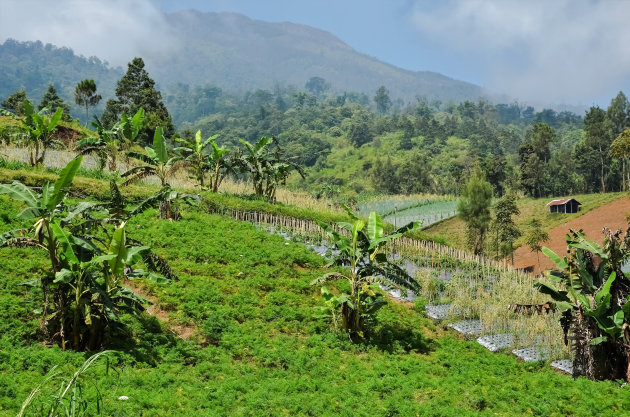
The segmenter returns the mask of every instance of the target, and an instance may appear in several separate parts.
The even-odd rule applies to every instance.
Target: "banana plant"
[[[145,178],[152,176],[156,176],[160,181],[161,186],[164,187],[168,185],[168,180],[175,172],[188,164],[183,162],[181,156],[177,155],[170,157],[167,151],[165,140],[162,127],[157,127],[154,132],[153,147],[145,146],[145,154],[136,152],[128,152],[128,157],[135,159],[141,163],[141,165],[136,166],[125,172],[121,176],[126,179],[122,185],[127,185]]]
[[[210,179],[210,188],[213,192],[217,192],[220,184],[230,168],[225,156],[229,149],[217,146],[215,139],[220,135],[216,134],[203,141],[200,129],[192,139],[182,138],[176,140],[183,145],[173,150],[182,154],[184,160],[188,162],[193,170],[195,178],[199,183],[202,190],[205,186],[205,180],[206,172],[211,171],[212,175]],[[209,145],[212,149],[212,153],[205,152]]]
[[[121,154],[130,149],[144,124],[145,112],[141,107],[133,117],[129,118],[127,114],[123,113],[120,121],[115,124],[111,129],[106,129],[101,122],[96,116],[92,126],[97,130],[98,136],[83,139],[77,143],[75,149],[80,155],[95,154],[103,161],[107,162],[109,170],[113,172],[118,169],[118,160]]]
[[[622,240],[619,231],[615,233],[607,232],[603,249],[596,243],[586,239],[582,231],[572,231],[566,238],[569,255],[562,258],[546,247],[541,250],[556,264],[558,270],[548,272],[549,281],[535,283],[540,292],[551,296],[555,308],[563,313],[561,321],[565,335],[565,343],[568,343],[568,331],[574,332],[576,356],[575,369],[592,378],[605,378],[620,374],[630,381],[630,304],[627,299],[630,294],[630,281],[621,269],[621,265],[630,259],[629,237]],[[611,364],[621,361],[626,361],[627,368],[622,372]],[[594,363],[592,358],[605,358],[602,363]],[[622,358],[616,361],[609,360],[616,357]]]
[[[351,339],[364,338],[364,322],[374,317],[379,308],[386,304],[379,288],[380,284],[395,289],[399,289],[404,293],[408,290],[418,292],[420,288],[419,283],[404,270],[388,260],[383,248],[389,241],[400,237],[406,232],[420,226],[418,222],[412,222],[398,229],[393,234],[385,235],[381,218],[377,212],[370,212],[367,223],[344,206],[353,223],[341,221],[337,226],[346,233],[340,233],[328,224],[318,221],[318,225],[325,230],[337,254],[333,258],[329,266],[337,266],[345,269],[325,274],[311,282],[311,286],[337,280],[346,280],[350,287],[350,292],[335,299],[340,301],[342,328],[347,331]]]
[[[236,152],[235,163],[243,173],[248,173],[251,177],[255,195],[266,196],[270,201],[275,201],[276,190],[278,185],[284,184],[291,171],[295,170],[304,178],[305,173],[301,166],[284,157],[278,147],[275,152],[271,152],[270,147],[274,139],[267,137],[262,137],[254,145],[242,139],[239,140],[243,144],[245,152],[240,149]]]
[[[31,102],[26,99],[23,103],[23,118],[5,110],[0,110],[0,114],[11,117],[21,122],[21,129],[26,140],[27,146],[29,150],[29,164],[32,166],[40,165],[44,162],[46,151],[52,147],[61,147],[64,145],[53,138],[53,134],[58,125],[61,120],[63,114],[63,110],[60,106],[49,118],[46,115],[50,109],[47,107],[36,113]]]
[[[226,154],[229,152],[229,148],[221,147],[217,145],[213,136],[209,143],[213,151],[209,155],[208,160],[209,158],[210,171],[214,173],[210,179],[210,188],[216,193],[225,177],[230,173],[234,171],[234,164],[232,159],[226,158]]]
[[[145,146],[145,154],[130,151],[127,155],[132,158],[137,160],[143,164],[134,167],[121,175],[125,180],[123,186],[151,176],[157,176],[161,185],[161,190],[156,194],[155,198],[161,198],[160,203],[160,217],[166,219],[175,219],[178,215],[173,209],[173,200],[177,197],[177,193],[171,189],[168,181],[174,174],[178,170],[190,164],[183,160],[181,156],[177,155],[170,157],[167,151],[162,127],[157,127],[154,134],[153,143],[153,147]]]
[[[68,302],[65,310],[63,305],[49,317],[52,318],[59,314],[62,323],[68,320],[67,316],[71,315],[72,324],[67,332],[72,335],[74,350],[81,350],[86,347],[92,349],[100,345],[105,331],[117,318],[120,312],[125,312],[138,315],[144,309],[143,305],[146,301],[121,285],[123,279],[142,277],[162,281],[162,277],[140,270],[131,270],[133,266],[142,260],[144,252],[150,249],[145,246],[137,246],[127,247],[125,227],[124,223],[114,230],[110,239],[104,244],[92,238],[74,236],[55,224],[53,230],[60,243],[58,254],[61,269],[55,273],[55,284],[63,285],[73,296]]]
[[[123,280],[144,277],[158,281],[165,280],[161,275],[131,268],[140,261],[148,258],[149,248],[129,241],[126,236],[124,221],[116,221],[115,229],[107,226],[112,223],[108,217],[86,221],[84,216],[92,210],[98,210],[101,204],[83,201],[72,207],[65,204],[64,199],[83,158],[79,156],[63,169],[54,184],[45,183],[39,192],[20,183],[0,184],[0,192],[27,205],[17,217],[26,222],[30,222],[30,226],[0,235],[0,246],[36,247],[46,250],[51,263],[50,270],[40,278],[27,281],[25,285],[38,286],[42,288],[44,299],[42,311],[42,328],[52,340],[57,341],[65,350],[68,340],[75,350],[92,349],[99,347],[103,342],[105,335],[118,320],[120,312],[138,314],[142,309],[143,300],[122,285]]]

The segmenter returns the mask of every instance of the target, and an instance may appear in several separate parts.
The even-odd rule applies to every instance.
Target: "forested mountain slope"
[[[123,72],[121,68],[112,68],[106,63],[95,57],[86,58],[82,56],[77,56],[70,48],[58,47],[38,41],[30,42],[19,42],[12,40],[6,40],[0,47],[0,102],[17,90],[24,89],[27,93],[28,98],[37,102],[42,98],[50,83],[54,84],[59,95],[69,104],[74,104],[74,90],[78,82],[87,78],[96,80],[98,91],[104,98],[112,97],[117,80],[122,76]],[[71,106],[73,116],[79,116],[84,112],[80,107]],[[103,105],[95,109],[97,114],[102,111]]]
[[[243,15],[230,13],[203,13],[196,11],[183,11],[166,15],[176,47],[165,50],[161,56],[143,56],[148,70],[162,90],[174,85],[185,85],[191,88],[212,85],[225,91],[242,94],[249,90],[264,89],[272,90],[278,86],[292,86],[302,90],[311,78],[318,77],[330,92],[344,92],[349,91],[366,94],[371,100],[380,85],[389,89],[392,100],[413,101],[417,97],[457,102],[477,99],[488,94],[480,87],[429,71],[415,72],[401,69],[358,52],[330,33],[307,26],[285,22],[275,23],[253,20]],[[76,83],[85,78],[94,79],[103,98],[101,106],[112,96],[116,81],[122,74],[121,68],[113,68],[99,58],[78,56],[69,48],[47,44],[45,39],[20,42],[10,39],[0,45],[0,96],[2,100],[18,89],[26,89],[30,99],[39,100],[52,82],[62,98],[71,104]]]
[[[393,98],[410,100],[418,96],[445,101],[477,100],[485,92],[476,85],[452,79],[437,73],[425,71],[417,72],[403,70],[358,52],[330,33],[307,26],[285,22],[272,23],[250,19],[244,15],[229,13],[203,13],[195,11],[183,11],[166,15],[173,32],[180,40],[180,49],[157,60],[147,56],[148,69],[155,73],[157,80],[163,84],[178,82],[194,85],[213,84],[229,90],[245,91],[257,88],[272,89],[276,83],[283,85],[291,84],[301,87],[313,76],[324,78],[335,91],[354,91],[366,93],[371,97],[379,86],[384,85],[388,88]]]

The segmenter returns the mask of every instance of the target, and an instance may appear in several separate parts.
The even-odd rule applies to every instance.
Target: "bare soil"
[[[169,317],[168,312],[160,307],[157,298],[149,293],[145,288],[132,281],[127,280],[124,284],[135,292],[135,293],[148,300],[152,303],[146,310],[149,314],[154,316],[164,323],[165,323],[168,328],[181,338],[187,340],[198,334],[196,327],[190,325],[174,323]]]
[[[626,217],[630,211],[630,197],[624,197],[592,210],[583,215],[569,221],[548,231],[551,239],[543,244],[562,257],[566,253],[566,235],[570,229],[578,230],[582,229],[588,239],[598,242],[599,244],[603,244],[604,236],[601,231],[606,227],[612,230],[622,229],[624,230],[629,226]],[[534,251],[533,253],[525,244],[516,250],[514,256],[514,266],[517,268],[524,268],[533,267],[534,273],[539,274],[543,271],[554,267],[555,266],[544,254],[540,253],[540,270],[538,266],[537,255]]]

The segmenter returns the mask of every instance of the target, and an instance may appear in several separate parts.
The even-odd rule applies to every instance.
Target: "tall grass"
[[[72,417],[97,415],[103,415],[103,398],[97,386],[94,398],[87,398],[84,394],[84,388],[88,383],[95,384],[94,376],[87,374],[94,362],[110,353],[110,351],[102,351],[88,358],[84,363],[73,375],[70,379],[66,380],[61,377],[61,373],[57,371],[57,366],[54,366],[42,382],[34,389],[23,403],[17,417],[26,416],[28,411],[34,409],[35,415],[53,417]],[[52,382],[56,382],[59,386],[58,390],[45,396],[39,405],[35,403],[36,397]],[[106,374],[109,370],[109,361],[106,363]]]
[[[520,305],[539,305],[549,301],[548,297],[538,292],[534,285],[538,280],[545,280],[515,269],[507,264],[467,254],[465,252],[431,243],[419,243],[404,239],[391,246],[390,251],[398,254],[398,260],[407,260],[432,272],[421,270],[416,273],[422,285],[422,296],[432,302],[451,303],[451,307],[448,322],[464,319],[479,319],[483,326],[485,334],[509,333],[514,335],[515,347],[544,346],[550,359],[571,357],[570,349],[563,342],[563,333],[559,322],[560,314],[552,311],[539,314],[534,311],[532,315],[518,314],[509,306]],[[435,276],[447,271],[452,278],[446,282],[436,280]]]

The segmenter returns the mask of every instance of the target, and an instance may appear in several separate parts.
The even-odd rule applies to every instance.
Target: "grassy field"
[[[594,382],[558,374],[543,364],[521,363],[511,356],[490,353],[476,343],[462,340],[426,319],[422,299],[413,305],[391,302],[379,312],[374,329],[364,343],[352,344],[346,336],[332,331],[327,320],[315,317],[316,307],[322,305],[318,290],[308,283],[325,271],[323,259],[303,246],[256,229],[253,225],[194,210],[186,212],[181,222],[158,221],[152,209],[128,223],[129,236],[144,241],[169,261],[181,280],[164,285],[138,281],[133,284],[154,299],[159,310],[171,325],[185,324],[194,330],[191,338],[182,340],[154,316],[144,315],[138,319],[125,318],[126,328],[109,342],[111,369],[102,361],[89,371],[90,382],[85,389],[86,398],[93,399],[97,388],[103,396],[105,416],[323,415],[382,416],[402,415],[441,416],[517,415],[558,416],[624,415],[630,407],[628,389],[615,382]],[[41,297],[40,290],[19,285],[22,281],[40,275],[47,262],[42,253],[32,249],[2,249],[0,256],[0,415],[15,416],[24,400],[54,365],[68,378],[88,355],[43,346],[35,312]],[[0,233],[19,225],[15,219],[19,206],[0,196]],[[38,398],[43,400],[58,386],[46,386]],[[31,415],[41,415],[35,407]]]
[[[529,230],[528,221],[534,217],[540,219],[544,230],[549,230],[566,222],[582,215],[593,209],[611,202],[628,195],[628,193],[607,193],[605,194],[589,194],[558,197],[553,198],[574,198],[583,204],[580,212],[571,214],[551,213],[546,205],[552,198],[537,199],[527,198],[521,198],[517,200],[517,205],[520,211],[519,215],[514,217],[518,227],[524,235],[515,242],[517,247],[523,244],[525,236]],[[441,239],[456,248],[466,249],[465,224],[460,218],[454,217],[443,221],[433,225],[424,230],[425,234],[434,239]]]

